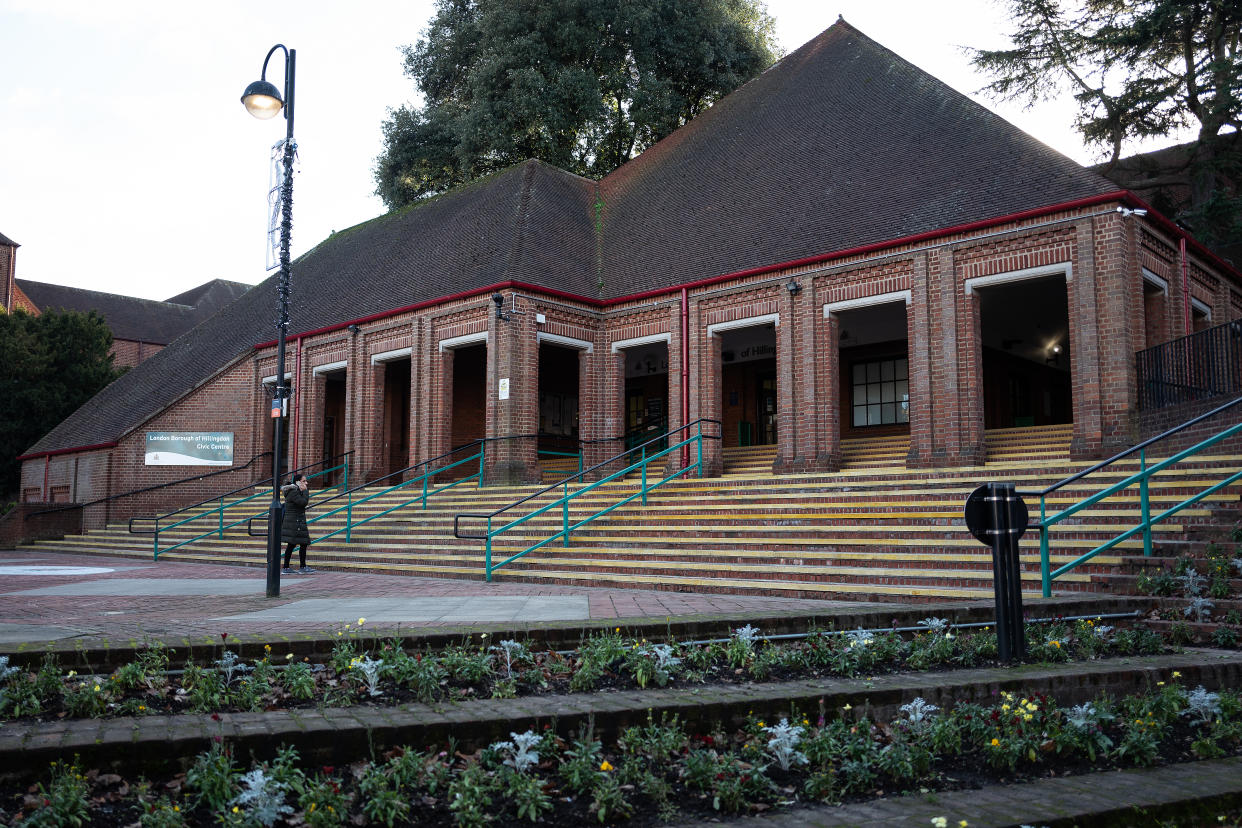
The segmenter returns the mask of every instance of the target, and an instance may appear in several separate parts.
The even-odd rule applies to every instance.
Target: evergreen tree
[[[393,109],[383,125],[384,148],[375,165],[376,191],[392,209],[533,157],[583,176],[600,178],[672,131],[771,64],[777,56],[772,21],[758,0],[437,0],[437,13],[419,43],[404,48],[405,71],[425,98],[425,106]]]
[[[55,426],[123,372],[113,367],[111,353],[112,335],[104,319],[97,312],[55,311],[34,316],[20,310],[10,314],[0,313],[0,494],[18,491],[20,464],[16,459]]]
[[[1238,233],[1242,202],[1234,185],[1242,176],[1242,143],[1234,140],[1242,122],[1242,4],[1228,0],[1006,0],[1015,29],[1011,34],[1012,49],[973,50],[973,63],[994,79],[986,89],[998,98],[1034,102],[1071,90],[1080,107],[1076,126],[1088,143],[1108,147],[1113,165],[1119,159],[1124,140],[1168,135],[1181,127],[1198,127],[1186,169],[1166,169],[1167,180],[1149,183],[1190,186],[1182,219],[1209,241],[1225,241]]]

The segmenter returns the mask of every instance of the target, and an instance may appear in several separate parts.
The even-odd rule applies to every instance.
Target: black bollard
[[[1021,572],[1018,541],[1027,528],[1028,512],[1023,500],[1016,494],[1014,484],[995,482],[978,487],[967,500],[965,514],[967,526],[975,537],[992,548],[993,558],[994,588],[999,660],[1009,662],[1024,658],[1026,652],[1021,591]]]

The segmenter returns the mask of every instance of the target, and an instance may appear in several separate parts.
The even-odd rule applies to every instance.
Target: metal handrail
[[[1068,484],[1076,481],[1111,464],[1151,445],[1212,417],[1232,407],[1242,403],[1241,396],[1213,410],[1185,422],[1156,436],[1142,442],[1092,466],[1038,491],[1020,491],[1016,493],[1022,496],[1044,496]]]
[[[1187,421],[1104,461],[1041,490],[1017,493],[1040,497],[1040,521],[1036,524],[1028,524],[1028,528],[1037,528],[1040,532],[1040,558],[1042,590],[1044,597],[1051,597],[1051,581],[1142,532],[1145,557],[1152,554],[1152,527],[1241,479],[1242,471],[1238,471],[1154,516],[1151,512],[1149,482],[1158,472],[1242,432],[1242,423],[1228,428],[1152,466],[1147,465],[1146,448],[1235,406],[1242,402],[1240,397],[1211,411]],[[1050,528],[1098,502],[1136,485],[1140,488],[1140,523],[1053,571],[1050,560]],[[1051,517],[1047,513],[1047,495],[1137,451],[1139,455],[1140,471],[1066,508]]]
[[[174,481],[155,485],[101,498],[81,504],[75,503],[28,513],[24,515],[24,519],[39,515],[75,509],[83,509],[99,504],[190,482],[197,482],[207,478],[245,470],[262,458],[270,456],[273,452],[267,451],[255,456],[244,465],[193,476]]]
[[[407,506],[418,500],[422,499],[424,511],[429,497],[474,479],[482,480],[485,443],[489,440],[496,440],[505,438],[483,438],[466,443],[440,455],[340,492],[332,496],[313,503],[308,503],[307,509],[324,505],[342,497],[348,497],[346,505],[314,517],[307,521],[308,525],[345,511],[347,515],[345,526],[320,537],[319,540],[338,534],[342,531],[346,532],[346,543],[351,541],[353,528]],[[355,522],[352,517],[353,507],[418,482],[424,483],[422,495],[384,511]],[[377,482],[401,475],[442,460],[473,446],[479,446],[479,451],[471,456],[444,466],[426,471],[421,475],[370,494],[356,501],[352,497],[356,492],[373,487]],[[476,459],[479,459],[479,472],[460,478],[429,492],[429,481],[437,475]],[[265,512],[251,517],[247,520],[247,533],[252,536],[264,536],[266,532],[254,532],[254,521],[265,521],[269,515]]]
[[[637,498],[646,506],[648,493],[670,481],[693,471],[702,474],[703,454],[702,439],[720,439],[720,435],[703,435],[703,424],[721,425],[721,421],[707,418],[700,418],[624,452],[487,514],[461,513],[454,517],[454,537],[461,539],[485,540],[485,576],[490,583],[494,571],[560,537],[568,547],[571,532]],[[562,529],[497,564],[492,565],[492,539],[521,525],[559,505],[562,509]],[[641,469],[642,479],[640,489],[570,526],[569,520],[569,502],[609,482],[624,477],[637,469]],[[646,472],[650,463],[691,444],[697,445],[696,460],[649,486]],[[564,488],[562,496],[497,529],[492,529],[492,519],[510,510],[538,498],[557,488]],[[570,494],[569,483],[641,450],[641,459]],[[647,456],[647,447],[691,428],[698,428],[694,435]],[[460,523],[463,518],[488,521],[486,534],[462,534]]]
[[[218,527],[170,546],[161,551],[167,552],[210,536],[215,535],[222,539],[225,531],[253,519],[252,515],[225,524],[225,513],[227,509],[235,508],[258,497],[265,496],[266,492],[256,492],[244,498],[227,504],[222,497],[218,499],[218,505],[207,511],[184,519],[161,528],[159,524],[160,517],[156,519],[153,535],[153,558],[158,561],[160,551],[160,532],[177,528],[213,514],[218,514]],[[349,463],[348,452],[345,461],[342,465],[332,467],[307,475],[308,479],[323,476],[342,469],[344,470],[342,486],[348,486]],[[326,461],[321,461],[306,468],[312,467]]]
[[[132,534],[152,534],[155,529],[148,531],[134,528],[134,521],[153,521],[157,528],[160,521],[173,516],[223,499],[239,493],[271,482],[273,477],[269,476],[249,484],[189,506],[183,507],[174,511],[153,516],[139,516],[131,517],[128,523],[128,531]],[[352,450],[293,470],[290,474],[297,474],[317,466],[343,459],[349,458],[354,452]],[[273,453],[269,451],[256,456],[246,465],[248,466],[260,457],[269,456]],[[175,484],[165,484],[140,491],[148,491]],[[324,474],[342,467],[338,466],[333,469],[325,470]],[[249,497],[242,499],[239,503],[253,498]]]

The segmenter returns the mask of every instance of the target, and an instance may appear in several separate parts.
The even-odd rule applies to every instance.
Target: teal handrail
[[[490,583],[494,571],[560,538],[568,546],[572,532],[628,503],[641,498],[643,505],[647,505],[647,494],[668,482],[693,472],[702,477],[703,455],[702,444],[704,439],[720,439],[719,435],[704,435],[703,428],[704,423],[720,425],[720,421],[703,418],[688,424],[621,453],[579,473],[490,513],[484,514],[462,513],[454,517],[454,535],[458,538],[484,540],[485,576]],[[492,564],[492,551],[494,539],[560,506],[562,529],[496,564]],[[638,490],[571,524],[569,514],[570,502],[606,484],[636,471],[641,470],[641,484]],[[695,460],[654,483],[648,483],[648,465],[691,445],[696,447]],[[495,518],[513,508],[532,501],[558,488],[564,489],[561,496],[500,527],[493,528]],[[615,463],[636,451],[641,451],[641,459],[572,492],[568,489],[570,482],[592,472]],[[463,533],[459,523],[463,519],[486,520],[486,532],[482,534]],[[681,441],[648,454],[648,448],[661,441],[666,441],[674,434],[691,429],[695,432]]]
[[[328,512],[320,514],[308,520],[308,525],[344,512],[346,516],[345,525],[319,537],[318,541],[345,532],[345,542],[351,542],[353,529],[378,518],[407,507],[413,503],[421,500],[424,511],[430,497],[472,480],[482,481],[484,468],[486,440],[475,440],[453,449],[443,454],[345,490],[333,496],[308,505],[307,509],[321,506],[344,497],[347,503]],[[353,508],[384,495],[419,483],[423,484],[421,494],[393,507],[355,521],[353,515]],[[477,470],[472,474],[456,479],[438,488],[431,488],[431,481],[438,475],[477,460],[478,464]],[[362,490],[374,487],[376,483],[395,477],[401,477],[422,467],[429,467],[421,474],[355,500],[353,495]],[[477,452],[464,458],[436,467],[432,465],[472,447],[477,447]],[[261,534],[253,531],[253,522],[267,519],[267,511],[249,518],[248,532],[252,535]]]
[[[1051,597],[1052,581],[1099,555],[1142,532],[1145,557],[1152,555],[1152,527],[1241,479],[1242,469],[1158,514],[1151,514],[1149,488],[1151,479],[1160,472],[1174,465],[1242,432],[1242,422],[1149,467],[1146,451],[1149,446],[1242,403],[1240,397],[1228,403],[1141,443],[1091,467],[1039,491],[1017,493],[1040,498],[1040,522],[1032,528],[1040,529],[1040,561],[1043,597]],[[1050,561],[1050,531],[1052,527],[1087,508],[1137,484],[1139,488],[1140,518],[1138,524],[1120,533],[1106,542],[1054,570]],[[1078,502],[1051,516],[1047,514],[1047,496],[1055,491],[1137,452],[1139,456],[1139,471],[1087,498]]]
[[[271,493],[264,491],[257,491],[252,494],[234,501],[224,502],[227,495],[223,495],[213,501],[208,501],[155,518],[153,545],[153,558],[157,561],[160,553],[179,548],[211,536],[224,537],[224,531],[249,521],[256,516],[249,514],[242,518],[225,523],[225,512],[260,497],[266,497]],[[202,534],[179,542],[160,550],[160,534],[212,515],[218,515],[218,526]],[[307,475],[308,480],[323,476],[339,470],[343,470],[341,488],[348,488],[349,464],[348,453],[342,464]],[[165,526],[160,525],[161,519],[213,502],[217,504],[210,509]]]

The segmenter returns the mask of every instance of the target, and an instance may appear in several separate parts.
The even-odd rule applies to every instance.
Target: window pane
[[[903,405],[899,405],[897,413],[897,422],[902,423],[909,423],[909,415],[908,408]]]
[[[867,403],[877,403],[881,402],[880,393],[880,387],[877,383],[876,385],[867,385]]]
[[[905,359],[895,360],[895,378],[900,379],[908,379],[908,360]]]
[[[868,405],[868,425],[876,425],[881,424],[880,405]]]
[[[890,403],[895,401],[894,392],[894,384],[890,382],[886,382],[881,385],[882,401],[886,403]]]
[[[882,407],[882,420],[884,424],[891,424],[895,422],[895,405],[891,403],[885,403]]]
[[[881,362],[881,377],[883,381],[889,381],[893,380],[894,362],[890,361]]]
[[[857,406],[852,410],[854,411],[853,418],[853,426],[862,426],[866,425],[866,406]]]
[[[866,365],[861,363],[853,365],[853,381],[856,385],[865,382],[866,376]]]
[[[880,363],[869,363],[866,365],[867,373],[867,382],[876,382],[880,381]]]
[[[895,399],[899,401],[908,399],[909,390],[908,381],[902,380],[895,383],[894,388]]]

